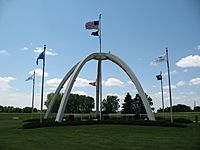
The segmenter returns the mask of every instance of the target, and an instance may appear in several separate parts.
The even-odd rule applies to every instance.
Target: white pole
[[[172,108],[172,99],[171,88],[170,75],[169,62],[168,54],[168,50],[166,47],[166,55],[167,63],[168,77],[169,87],[169,91],[170,105],[170,113],[171,123],[173,123],[173,119]]]

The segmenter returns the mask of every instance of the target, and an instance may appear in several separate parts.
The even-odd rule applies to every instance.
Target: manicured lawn
[[[108,150],[112,149],[115,150],[119,149],[120,150],[130,149],[141,150],[160,150],[158,149],[167,150],[200,150],[200,124],[188,124],[187,128],[163,127],[142,126],[126,125],[100,125],[78,126],[72,126],[52,127],[46,128],[24,129],[21,128],[23,123],[22,120],[10,120],[2,119],[0,122],[0,150],[66,150],[90,150],[100,150],[104,149]]]
[[[195,121],[195,116],[198,116],[198,120],[200,121],[200,112],[173,112],[173,118],[180,118],[191,119],[189,120]],[[169,112],[165,112],[164,117],[166,118],[170,118],[170,113]],[[156,113],[155,116],[159,117],[163,117],[163,113],[159,112],[161,113]]]

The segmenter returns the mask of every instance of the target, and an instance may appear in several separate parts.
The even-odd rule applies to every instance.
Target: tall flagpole
[[[162,71],[160,71],[161,79],[161,89],[162,99],[162,103],[163,115],[164,117],[164,101],[163,88],[163,84],[162,75]]]
[[[102,60],[101,62],[101,56],[98,61],[97,77],[96,93],[96,113],[97,117],[101,117],[99,119],[101,120],[102,102],[102,81],[101,68],[101,64]],[[99,30],[98,28],[99,34],[99,50],[101,54],[101,13],[99,16]],[[100,112],[99,109],[99,101],[100,103]]]
[[[40,119],[40,123],[42,123],[43,107],[43,99],[44,85],[44,78],[45,64],[45,55],[46,45],[44,45],[44,53],[43,66],[42,80],[42,84],[41,95],[41,108]]]
[[[34,69],[33,80],[33,84],[32,97],[32,111],[31,120],[33,118],[33,114],[34,104],[34,96],[35,82],[35,71]]]
[[[172,100],[171,87],[170,76],[169,63],[168,52],[168,48],[166,48],[166,54],[167,64],[168,76],[169,90],[170,106],[170,111],[171,123],[173,123],[173,119],[172,108]]]
[[[99,16],[99,40],[100,52],[101,54],[101,13]]]
[[[100,57],[99,65],[100,63],[99,74],[100,72],[99,77],[99,82],[100,82],[99,86],[100,90],[99,89],[100,93],[100,121],[102,118],[102,64],[101,66],[102,62]],[[100,52],[100,54],[102,50],[101,43],[101,13],[99,16],[99,40]]]

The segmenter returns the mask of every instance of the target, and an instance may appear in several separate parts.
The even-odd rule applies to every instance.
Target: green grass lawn
[[[26,129],[22,129],[23,120],[13,120],[10,114],[8,118],[0,116],[0,150],[55,150],[89,150],[89,149],[93,150],[98,149],[100,150],[104,149],[109,150],[109,149],[118,150],[128,149],[145,150],[160,150],[158,149],[167,150],[200,150],[200,124],[191,123],[193,124],[188,124],[186,128],[166,127],[141,126],[129,125],[104,125],[72,126],[52,127],[44,128]],[[20,116],[26,118],[31,116]]]
[[[195,121],[195,116],[198,116],[198,120],[200,121],[200,112],[173,112],[173,118],[182,118],[189,119],[193,121]],[[165,112],[164,115],[165,118],[170,118],[170,113],[169,112]],[[159,117],[163,117],[163,113],[159,112],[161,113],[156,113],[155,116]]]

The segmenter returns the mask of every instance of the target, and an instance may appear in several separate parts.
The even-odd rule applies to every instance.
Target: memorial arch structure
[[[155,121],[155,118],[148,101],[143,89],[139,81],[133,72],[127,64],[118,57],[110,53],[92,53],[83,59],[71,68],[71,69],[65,76],[57,88],[53,97],[51,101],[45,114],[44,119],[47,119],[55,102],[56,97],[59,93],[68,79],[69,79],[69,81],[67,85],[58,110],[55,121],[58,122],[62,122],[62,120],[68,99],[73,86],[76,79],[80,71],[87,62],[91,60],[97,60],[100,62],[104,60],[109,60],[113,62],[119,66],[129,77],[134,84],[139,94],[140,95],[146,111],[148,119],[151,120]],[[95,94],[99,95],[98,90],[96,90],[97,93]],[[96,103],[100,103],[97,101],[96,99]],[[99,68],[99,63],[98,66]]]

